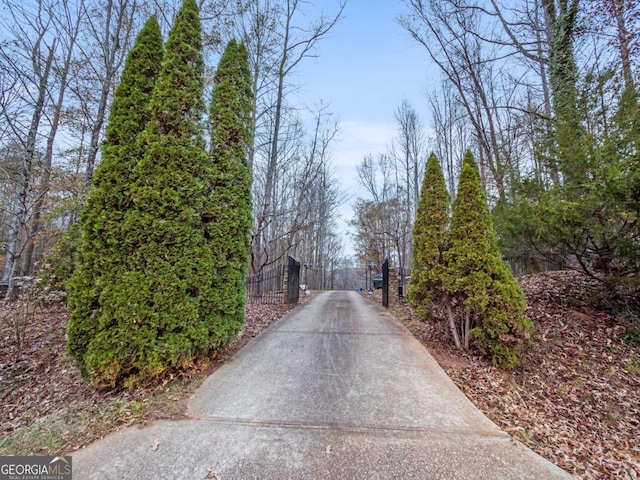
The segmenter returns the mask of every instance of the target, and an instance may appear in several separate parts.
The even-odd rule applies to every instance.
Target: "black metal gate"
[[[288,258],[287,271],[287,304],[297,304],[299,299],[300,272],[300,268],[301,264],[293,258],[289,256]]]
[[[382,303],[385,308],[388,308],[389,304],[389,260],[386,258],[382,266]]]

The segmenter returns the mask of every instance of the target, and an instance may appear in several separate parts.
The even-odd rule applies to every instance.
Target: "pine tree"
[[[81,371],[87,373],[84,358],[89,341],[96,334],[101,314],[101,296],[105,284],[112,282],[127,264],[120,247],[123,241],[121,228],[125,213],[131,206],[130,186],[132,178],[132,172],[140,156],[138,138],[145,126],[149,113],[150,98],[159,73],[164,51],[162,35],[155,15],[149,19],[141,31],[128,55],[119,85],[116,89],[106,131],[106,140],[102,147],[102,160],[93,177],[93,185],[81,214],[81,237],[77,249],[78,261],[73,274],[67,283],[69,308],[71,313],[68,335],[68,351],[75,359]]]
[[[481,351],[499,365],[511,368],[520,362],[520,355],[533,327],[532,322],[524,315],[525,305],[524,293],[501,256],[480,179],[479,171],[471,152],[467,151],[465,155],[456,198],[453,204],[449,243],[449,247],[444,256],[446,266],[443,278],[443,285],[447,299],[447,309],[452,333],[457,344],[464,343],[465,348],[469,348],[470,339],[475,338]],[[458,308],[454,308],[453,299],[457,300]],[[461,333],[462,341],[455,336]]]
[[[447,191],[442,169],[436,156],[432,152],[427,163],[415,223],[413,229],[413,265],[409,289],[408,300],[421,318],[425,319],[429,314],[432,302],[438,300],[441,296],[442,291],[440,278],[442,273],[443,263],[443,254],[446,247],[450,197]]]
[[[213,188],[209,204],[209,216],[211,220],[207,226],[207,232],[211,249],[217,260],[211,301],[209,305],[211,313],[208,317],[211,346],[217,348],[226,345],[240,329],[244,321],[245,284],[250,252],[250,235],[252,224],[251,185],[252,179],[248,159],[248,150],[251,142],[252,102],[251,77],[247,51],[244,45],[231,40],[226,47],[215,74],[210,111],[210,143],[213,172]]]
[[[202,57],[201,25],[195,0],[185,0],[170,32],[160,74],[151,98],[149,120],[140,140],[140,151],[144,153],[134,170],[131,191],[132,206],[126,211],[122,227],[124,235],[120,248],[127,259],[127,268],[105,286],[100,298],[99,330],[89,343],[84,358],[87,370],[95,385],[133,385],[161,374],[168,369],[176,369],[189,364],[196,355],[208,349],[209,333],[204,305],[210,296],[215,262],[206,238],[203,215],[211,189],[211,169],[203,138],[203,113],[204,63]]]

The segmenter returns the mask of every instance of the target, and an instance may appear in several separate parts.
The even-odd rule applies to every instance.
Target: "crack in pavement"
[[[444,436],[453,435],[472,437],[483,437],[512,438],[506,433],[499,430],[485,430],[451,429],[416,427],[392,427],[365,425],[358,425],[331,423],[326,423],[320,424],[316,423],[296,422],[260,421],[256,421],[219,417],[191,417],[187,420],[251,427],[283,428],[317,430],[332,430],[344,432],[363,433],[380,432],[425,434],[426,433],[432,436],[435,434]]]

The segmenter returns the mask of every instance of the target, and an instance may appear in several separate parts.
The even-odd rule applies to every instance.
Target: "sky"
[[[300,84],[301,101],[310,105],[318,104],[320,100],[329,104],[328,111],[333,112],[339,123],[340,132],[332,148],[333,164],[337,178],[350,198],[340,210],[340,227],[347,257],[355,254],[346,223],[353,217],[352,205],[357,197],[367,196],[357,182],[356,166],[367,153],[384,153],[398,130],[392,115],[404,97],[408,100],[427,126],[430,121],[426,94],[428,85],[438,78],[438,72],[429,61],[424,47],[420,46],[397,24],[396,17],[407,9],[401,0],[348,0],[343,19],[320,43],[316,51],[317,57],[306,59],[297,73],[296,82]],[[339,0],[314,1],[313,5],[335,13]]]

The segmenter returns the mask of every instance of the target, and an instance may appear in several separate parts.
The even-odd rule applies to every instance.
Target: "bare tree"
[[[85,34],[79,43],[80,70],[75,73],[72,88],[81,111],[86,116],[89,132],[89,143],[87,147],[85,178],[86,185],[90,185],[98,155],[108,106],[119,72],[136,32],[140,6],[137,0],[99,0],[85,5],[85,22],[83,30]]]
[[[420,194],[420,187],[424,172],[427,154],[426,147],[426,134],[424,125],[418,113],[406,98],[401,103],[394,112],[394,118],[397,123],[398,133],[393,145],[394,158],[397,178],[396,183],[403,186],[409,211],[409,217],[413,222],[415,218],[416,210]]]
[[[70,2],[62,2],[52,21],[55,26],[59,41],[60,57],[55,61],[56,83],[57,93],[55,98],[51,100],[49,129],[47,133],[46,145],[42,162],[40,180],[37,189],[37,198],[33,206],[33,213],[21,266],[21,275],[31,275],[33,271],[33,256],[36,237],[41,226],[41,219],[45,200],[50,188],[54,149],[68,85],[69,76],[81,23],[83,18],[84,5],[81,0],[73,6]]]
[[[13,286],[23,249],[29,219],[34,165],[37,161],[39,154],[37,147],[39,128],[44,119],[56,50],[56,40],[49,37],[53,27],[50,12],[55,5],[41,1],[34,5],[5,0],[4,5],[10,15],[3,20],[6,39],[0,53],[0,58],[5,74],[11,77],[14,91],[18,92],[20,106],[11,111],[3,111],[12,140],[19,148],[20,166],[16,196],[11,205],[10,225],[8,230],[2,281],[8,283],[7,297],[11,298],[14,290]]]
[[[297,216],[304,215],[306,225],[299,232],[293,253],[299,256],[312,270],[315,282],[311,283],[312,288],[321,289],[329,288],[328,281],[328,273],[332,263],[338,260],[342,253],[342,245],[337,230],[337,210],[346,200],[346,196],[340,188],[331,165],[331,160],[329,147],[337,131],[337,124],[331,120],[331,116],[326,113],[323,121],[322,106],[319,114],[316,118],[316,126],[314,134],[304,159],[305,163],[309,165],[317,165],[314,169],[313,181],[294,197],[298,202]]]
[[[367,154],[359,165],[356,166],[359,182],[371,196],[376,203],[381,203],[389,199],[395,189],[392,181],[393,169],[391,157],[386,154],[378,154],[376,158],[371,154]]]
[[[287,102],[287,96],[290,90],[290,78],[304,59],[314,56],[317,45],[341,19],[346,0],[339,1],[336,14],[320,13],[316,19],[309,20],[309,4],[301,0],[245,0],[239,3],[231,33],[241,37],[248,48],[253,76],[254,106],[254,144],[249,152],[254,174],[254,204],[255,224],[253,236],[253,249],[252,268],[254,273],[282,255],[283,248],[289,248],[284,240],[290,230],[280,228],[283,224],[281,220],[287,209],[285,198],[289,197],[288,186],[291,182],[286,177],[292,175],[295,170],[288,165],[298,154],[303,137],[296,111]]]
[[[463,108],[457,97],[452,84],[446,81],[442,81],[439,89],[435,90],[429,94],[429,100],[432,116],[432,127],[434,137],[432,141],[434,153],[442,163],[448,190],[451,196],[455,196],[458,174],[461,169],[464,153],[471,145],[471,137]]]
[[[636,3],[628,0],[585,0],[587,15],[587,23],[596,35],[604,40],[615,48],[619,62],[619,69],[626,88],[631,90],[635,87],[640,59],[640,17]]]
[[[398,180],[405,181],[398,176],[395,159],[390,154],[379,154],[376,159],[370,154],[365,156],[357,167],[359,182],[368,192],[371,198],[358,198],[353,206],[355,216],[350,223],[355,229],[354,239],[357,247],[357,254],[361,262],[365,264],[372,262],[379,267],[386,257],[399,267],[399,273],[404,276],[408,263],[408,247],[411,242],[411,218],[408,198]]]
[[[486,27],[481,24],[478,11],[472,8],[461,8],[455,0],[421,2],[417,0],[408,0],[411,15],[400,18],[400,24],[418,42],[426,49],[430,57],[439,67],[445,76],[455,87],[462,105],[473,128],[478,159],[485,187],[489,184],[494,188],[499,198],[504,199],[506,192],[506,166],[507,160],[503,158],[504,150],[500,142],[497,123],[498,112],[501,108],[500,99],[493,92],[497,87],[496,80],[495,62],[501,56],[501,51],[494,51],[489,55],[485,54],[479,33]]]
[[[264,235],[260,242],[254,241],[253,267],[256,272],[265,266],[280,261],[287,255],[297,255],[316,267],[329,261],[335,257],[332,248],[335,235],[335,215],[337,208],[346,200],[332,171],[330,160],[330,146],[337,132],[337,125],[330,114],[326,112],[326,106],[321,105],[316,113],[313,128],[309,135],[298,135],[296,141],[289,145],[281,161],[286,175],[278,175],[276,183],[273,214],[267,218],[267,228],[254,231]],[[257,170],[263,174],[258,178],[258,182],[264,182],[265,170]],[[256,245],[262,245],[263,251],[255,252]]]

